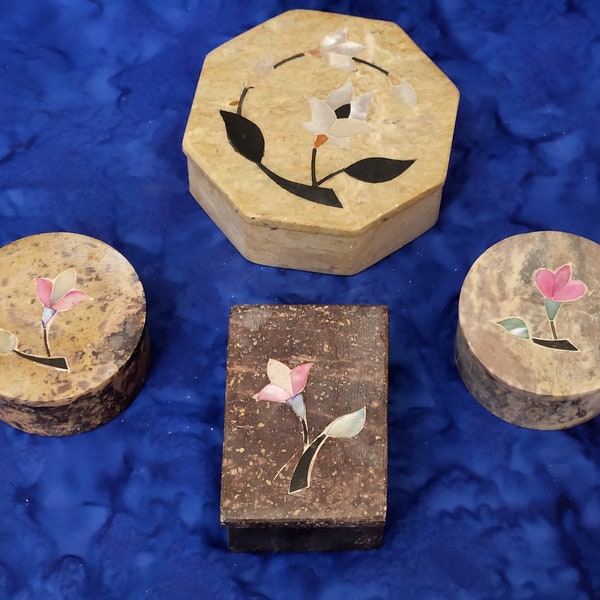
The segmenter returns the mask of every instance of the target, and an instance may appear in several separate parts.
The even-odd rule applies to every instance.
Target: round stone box
[[[0,249],[0,280],[3,284],[0,305],[0,419],[17,428],[35,434],[60,436],[84,432],[106,423],[124,410],[140,391],[148,372],[150,348],[146,325],[146,308],[144,291],[135,271],[128,261],[109,245],[87,236],[68,233],[47,233],[21,239]]]
[[[600,246],[587,239],[563,232],[543,231],[510,237],[491,247],[478,259],[467,274],[460,295],[455,351],[458,370],[469,391],[485,408],[504,420],[524,427],[547,430],[568,428],[588,421],[600,413]]]
[[[365,269],[427,231],[437,222],[442,188],[445,181],[459,96],[456,87],[395,23],[306,10],[292,10],[255,27],[209,53],[204,62],[184,136],[183,149],[188,159],[190,193],[245,258],[261,264],[326,273],[350,275]]]

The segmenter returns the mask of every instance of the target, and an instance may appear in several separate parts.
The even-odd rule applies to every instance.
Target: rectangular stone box
[[[227,528],[229,548],[233,551],[319,551],[374,548],[382,543],[387,504],[387,397],[388,319],[386,307],[363,305],[244,305],[233,307],[230,314],[221,492],[221,525]]]

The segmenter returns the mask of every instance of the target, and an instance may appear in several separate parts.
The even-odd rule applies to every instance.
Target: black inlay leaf
[[[267,176],[285,190],[307,200],[330,207],[343,208],[343,207],[333,189],[307,185],[286,179],[278,175],[260,163],[259,166]]]
[[[263,135],[260,129],[256,124],[240,114],[221,110],[220,113],[225,123],[228,140],[232,146],[237,152],[250,161],[259,164],[263,160],[265,143]]]
[[[350,114],[351,110],[351,104],[348,103],[343,105],[339,107],[335,110],[336,117],[339,119],[344,118],[348,118]]]
[[[381,157],[371,157],[356,162],[344,169],[347,174],[358,180],[369,183],[380,183],[389,181],[397,177],[409,168],[416,160],[400,160]]]
[[[293,473],[290,483],[289,493],[295,493],[310,486],[310,477],[313,464],[320,448],[327,438],[327,436],[321,433],[303,453]]]
[[[69,369],[67,361],[64,357],[59,357],[51,356],[53,357],[40,356],[28,354],[15,350],[14,352],[20,356],[29,360],[46,366],[53,367],[60,370],[68,371]]]
[[[569,340],[565,339],[548,339],[532,338],[533,342],[544,347],[560,350],[573,351],[578,351],[578,348],[572,344]]]

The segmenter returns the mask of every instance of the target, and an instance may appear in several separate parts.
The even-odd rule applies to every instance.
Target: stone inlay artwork
[[[255,64],[249,79],[244,85],[235,112],[220,110],[229,142],[235,151],[258,166],[264,174],[283,189],[303,199],[331,207],[344,208],[333,187],[322,186],[342,174],[365,183],[375,184],[393,180],[406,171],[416,161],[412,159],[401,160],[378,156],[364,158],[326,174],[318,174],[318,149],[328,142],[342,149],[350,147],[352,137],[372,134],[378,131],[368,118],[376,89],[355,94],[355,87],[360,87],[356,64],[373,69],[386,78],[394,96],[398,101],[409,106],[417,106],[417,96],[411,84],[377,64],[362,59],[356,56],[367,48],[362,43],[347,41],[347,30],[339,30],[324,36],[319,47],[284,58],[278,61],[273,56],[266,57]],[[350,72],[346,83],[339,88],[333,90],[324,98],[313,95],[307,90],[306,97],[311,116],[311,121],[303,121],[299,114],[297,127],[302,127],[314,135],[310,161],[310,184],[288,179],[272,171],[263,161],[265,153],[265,137],[259,126],[242,113],[249,92],[274,70],[282,68],[291,69],[298,59],[323,60],[331,68]]]
[[[545,268],[539,269],[535,275],[535,283],[543,298],[548,322],[552,337],[548,338],[531,337],[532,342],[541,346],[557,350],[578,351],[577,347],[567,339],[559,337],[555,323],[558,312],[563,303],[577,300],[584,296],[587,290],[586,286],[582,281],[572,278],[572,269],[570,264],[565,264],[555,271]],[[513,336],[520,339],[530,340],[530,333],[526,322],[521,317],[510,317],[496,322]]]
[[[65,357],[59,356],[53,356],[50,345],[49,336],[50,325],[58,312],[65,312],[73,308],[82,301],[90,300],[89,296],[83,292],[75,288],[77,277],[75,268],[68,268],[53,279],[43,278],[36,278],[37,297],[42,306],[41,315],[41,323],[43,343],[46,355],[36,355],[23,352],[18,349],[18,339],[15,334],[4,329],[0,329],[0,354],[7,355],[13,353],[21,357],[44,366],[69,371],[68,363]]]
[[[319,451],[328,438],[351,438],[359,434],[363,429],[366,419],[366,406],[354,412],[343,415],[335,419],[324,428],[322,432],[311,441],[303,395],[307,383],[309,372],[314,363],[303,363],[291,369],[286,365],[274,359],[269,359],[267,366],[267,375],[270,382],[253,398],[261,400],[284,403],[291,408],[301,423],[303,442],[303,450],[292,475],[289,488],[289,494],[297,493],[310,486],[312,469]],[[284,469],[285,464],[277,475]]]

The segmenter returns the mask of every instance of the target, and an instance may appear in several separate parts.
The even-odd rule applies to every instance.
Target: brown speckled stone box
[[[236,551],[316,551],[374,548],[382,543],[387,501],[387,390],[388,320],[386,307],[361,305],[245,305],[233,307],[230,315],[221,494],[221,524],[228,529],[229,549]]]

